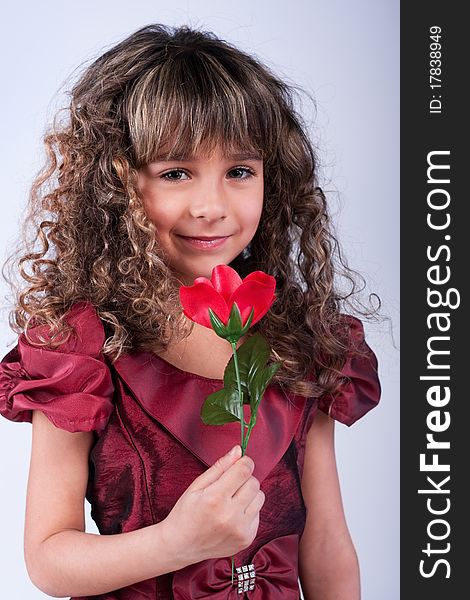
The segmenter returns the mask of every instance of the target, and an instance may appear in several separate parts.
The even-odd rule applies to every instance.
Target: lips
[[[193,237],[184,236],[177,234],[177,235],[187,247],[189,247],[201,250],[209,250],[218,248],[222,246],[230,236]]]
[[[181,237],[188,239],[192,239],[206,241],[210,241],[218,239],[222,239],[229,236],[210,236],[212,237],[204,236],[186,236],[178,234]]]

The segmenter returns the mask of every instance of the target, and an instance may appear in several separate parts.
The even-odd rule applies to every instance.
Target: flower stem
[[[244,425],[243,397],[241,385],[239,369],[236,345],[236,342],[231,342],[232,349],[233,353],[234,363],[237,381],[239,399],[240,403],[240,411],[241,419],[240,417],[241,429],[241,439],[242,457],[245,452]]]
[[[253,428],[256,422],[256,417],[255,415],[251,415],[247,431],[245,438],[245,445],[247,446],[250,436],[252,428]]]
[[[245,453],[246,445],[244,435],[244,426],[245,422],[244,418],[243,401],[243,393],[241,389],[241,385],[236,345],[236,342],[231,342],[232,349],[233,353],[234,363],[237,381],[239,401],[240,401],[240,412],[241,434],[241,441],[242,457]],[[234,557],[233,555],[231,560],[232,572],[232,586],[234,581]]]

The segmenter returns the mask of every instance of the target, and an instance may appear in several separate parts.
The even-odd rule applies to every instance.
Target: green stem
[[[234,363],[237,381],[239,399],[240,403],[240,412],[241,434],[241,440],[242,456],[244,455],[246,447],[246,442],[244,436],[244,427],[245,423],[244,421],[243,398],[243,393],[241,389],[241,385],[239,369],[236,345],[236,342],[231,342],[232,349],[233,353]],[[231,560],[232,572],[232,586],[234,581],[234,557],[233,555]],[[251,418],[250,423],[251,425]]]
[[[246,445],[247,447],[251,432],[256,422],[256,417],[255,415],[251,415],[250,420],[248,426],[247,432],[245,438],[245,447]]]
[[[236,342],[231,342],[232,349],[233,353],[234,363],[237,381],[239,399],[240,403],[240,413],[241,417],[240,421],[241,425],[241,437],[242,457],[245,452],[244,427],[244,422],[243,399],[243,394],[241,389],[241,385],[239,369],[237,353],[236,348]]]

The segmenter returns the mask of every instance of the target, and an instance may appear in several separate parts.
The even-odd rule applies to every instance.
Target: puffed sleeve
[[[100,351],[104,342],[105,336],[103,325],[91,303],[87,301],[74,303],[65,318],[74,328],[66,342],[54,349],[31,346],[23,333],[19,336],[17,345],[5,355],[0,364],[0,414],[11,421],[32,423],[32,410],[41,410],[56,427],[72,432],[101,430],[105,428],[114,407],[113,399],[114,389],[111,373]],[[44,340],[48,332],[47,324],[30,328],[27,335],[34,343],[40,334]]]
[[[378,364],[377,357],[366,342],[363,325],[360,320],[350,315],[343,316],[349,322],[353,349],[348,354],[346,360],[341,370],[341,374],[345,377],[344,382],[334,396],[326,393],[318,399],[318,408],[336,420],[350,426],[372,409],[379,403],[381,392],[381,387],[378,375]],[[354,348],[366,353],[360,355]]]

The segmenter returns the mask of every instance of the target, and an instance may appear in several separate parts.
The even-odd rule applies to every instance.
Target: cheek
[[[256,207],[256,214],[259,221],[260,218],[263,210],[264,204],[264,178],[262,178],[258,189]]]
[[[139,188],[142,195],[143,207],[146,214],[149,219],[162,233],[166,230],[171,228],[173,225],[177,216],[169,203],[164,201],[164,199],[157,193],[155,191],[142,175],[139,177]]]
[[[263,209],[263,200],[262,196],[254,202],[249,204],[249,206],[245,206],[245,208],[242,212],[245,225],[247,229],[251,229],[254,234],[259,224],[261,217]]]
[[[172,228],[178,219],[177,211],[173,210],[169,207],[154,201],[147,201],[145,204],[145,211],[148,217],[153,223],[162,233]]]

